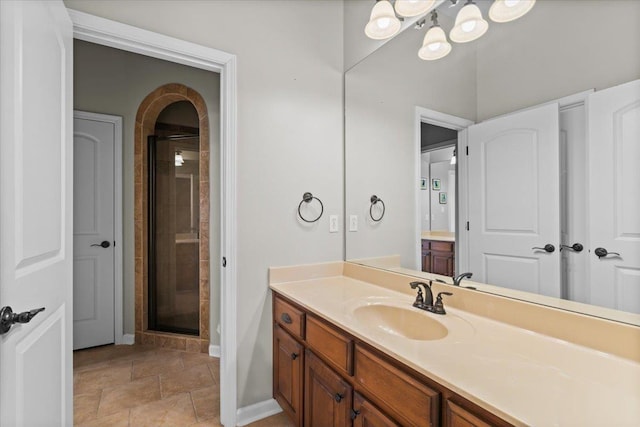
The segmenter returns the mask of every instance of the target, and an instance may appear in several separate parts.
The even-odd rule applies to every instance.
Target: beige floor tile
[[[108,416],[92,420],[81,424],[77,424],[76,427],[129,427],[129,410],[125,410]]]
[[[145,377],[183,370],[184,368],[180,354],[176,355],[172,354],[165,357],[156,356],[133,361],[133,369],[132,378],[137,379]]]
[[[214,362],[208,363],[209,368],[212,375],[216,384],[220,385],[220,372],[219,359],[215,359],[217,360]]]
[[[192,425],[189,427],[222,427],[222,425],[221,425],[218,417],[216,417],[216,418],[199,422]]]
[[[133,381],[128,384],[104,389],[98,410],[98,417],[100,417],[127,409],[155,401],[160,400],[160,386],[158,377],[149,377]]]
[[[131,381],[131,362],[122,365],[106,366],[91,370],[85,370],[78,373],[74,382],[74,393],[79,394],[83,394],[108,387],[126,384]]]
[[[130,421],[130,425],[138,427],[159,427],[164,426],[168,427],[181,426],[189,426],[197,421],[193,405],[189,393],[183,393],[172,397],[137,407],[131,410]]]
[[[294,427],[294,424],[284,413],[280,413],[267,418],[266,418],[250,424],[248,424],[248,427]]]
[[[182,358],[185,368],[191,368],[191,367],[203,364],[213,363],[219,359],[211,357],[209,355],[202,353],[183,353]]]
[[[215,383],[211,373],[207,365],[197,365],[197,366],[177,372],[161,375],[160,377],[162,393],[162,397],[165,398],[177,394],[191,391],[213,386]]]
[[[74,394],[74,424],[76,425],[96,418],[99,404],[102,392],[102,390],[97,390],[83,394]]]
[[[206,388],[200,390],[192,391],[191,396],[198,420],[199,421],[203,421],[219,417],[220,409],[220,393],[218,385]]]

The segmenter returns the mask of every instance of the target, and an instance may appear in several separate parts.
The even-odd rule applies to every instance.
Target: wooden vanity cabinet
[[[397,426],[424,427],[428,426],[463,427],[512,426],[503,420],[469,401],[436,382],[361,341],[329,322],[305,311],[292,302],[274,293],[273,360],[273,395],[297,427],[388,427]]]
[[[301,427],[303,420],[302,404],[303,392],[304,364],[304,347],[293,338],[289,334],[276,324],[274,328],[273,357],[273,368],[274,372],[273,391],[274,397],[283,409],[295,423]]]
[[[455,273],[455,242],[448,242],[422,239],[422,271],[452,277]]]
[[[346,427],[351,426],[352,392],[352,387],[307,348],[306,353],[304,412],[305,410],[304,427]]]
[[[352,415],[353,421],[353,427],[401,427],[401,425],[397,423],[383,413],[356,391],[354,398],[353,411]]]

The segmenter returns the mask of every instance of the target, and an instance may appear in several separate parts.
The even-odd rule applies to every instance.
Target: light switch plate
[[[331,233],[335,233],[339,231],[338,220],[338,215],[330,215],[329,220],[329,230]]]
[[[350,215],[349,222],[349,230],[350,232],[354,232],[358,231],[358,219],[357,215]]]

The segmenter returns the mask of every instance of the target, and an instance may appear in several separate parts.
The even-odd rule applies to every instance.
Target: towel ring
[[[318,198],[314,196],[310,192],[306,192],[303,194],[303,198],[298,207],[298,214],[300,218],[304,221],[308,223],[313,223],[317,221],[321,218],[324,209],[322,201]],[[321,209],[321,211],[319,215],[314,219],[312,220],[305,219],[301,212],[301,207],[303,203],[311,203],[314,199],[318,201],[320,205]]]
[[[382,199],[381,199],[375,195],[372,195],[370,199],[371,203],[370,208],[370,215],[371,219],[375,222],[378,222],[382,220],[385,214],[386,208],[386,207]],[[382,212],[379,218],[374,218],[373,213],[373,208],[379,201],[382,205]]]

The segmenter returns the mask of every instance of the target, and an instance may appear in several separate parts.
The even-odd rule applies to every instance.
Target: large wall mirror
[[[486,35],[469,43],[452,43],[450,55],[435,61],[421,60],[417,54],[430,23],[421,29],[408,28],[345,73],[346,260],[448,282],[462,272],[471,272],[478,290],[640,325],[640,103],[640,2],[624,0],[538,0],[532,10],[520,19],[501,24],[490,21]],[[437,2],[438,21],[448,35],[462,2]],[[476,0],[485,15],[492,2]]]

